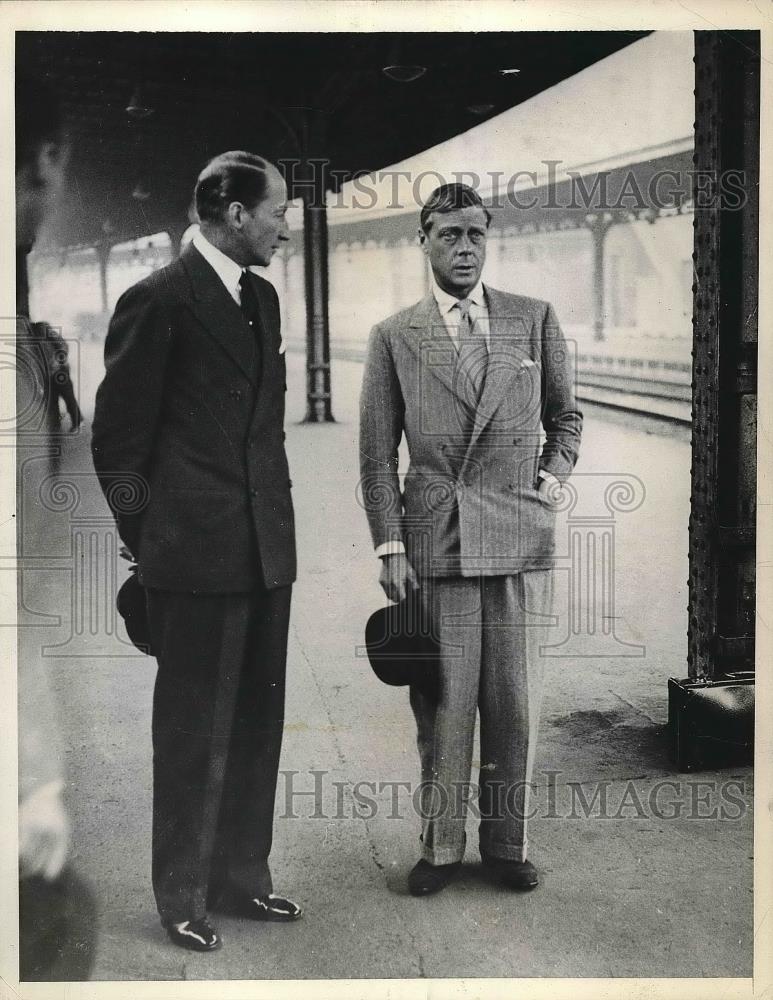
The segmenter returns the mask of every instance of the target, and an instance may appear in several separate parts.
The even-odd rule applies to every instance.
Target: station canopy
[[[228,149],[248,149],[283,165],[292,197],[299,197],[306,181],[300,164],[316,161],[328,190],[434,147],[526,101],[649,34],[648,32],[591,32],[375,33],[17,32],[17,69],[49,82],[61,100],[70,139],[69,189],[46,242],[57,247],[116,243],[163,230],[180,234],[190,222],[191,194],[196,175],[210,157]]]
[[[587,189],[602,171],[610,175],[609,194],[612,201],[621,182],[611,174],[632,175],[644,190],[652,171],[663,165],[684,167],[685,174],[674,187],[688,197],[692,189],[686,173],[692,166],[694,106],[694,39],[692,31],[657,31],[546,89],[461,134],[380,170],[366,180],[346,183],[330,202],[334,221],[365,224],[375,218],[391,218],[405,211],[415,215],[439,176],[449,180],[469,178],[483,198],[507,203],[507,192],[525,192],[519,203],[528,204],[530,192],[538,192],[540,205],[550,202],[550,188],[559,202],[558,188],[575,176],[585,177]],[[531,213],[520,209],[522,220]]]

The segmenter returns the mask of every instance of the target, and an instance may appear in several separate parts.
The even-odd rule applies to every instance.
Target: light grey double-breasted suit
[[[437,782],[452,797],[451,785],[469,780],[476,707],[481,711],[481,806],[491,806],[481,825],[481,844],[491,856],[522,860],[526,855],[524,817],[503,815],[509,810],[492,802],[497,780],[507,788],[528,782],[533,758],[540,691],[539,634],[529,623],[550,612],[550,569],[554,555],[555,513],[539,498],[538,487],[541,473],[564,481],[573,469],[578,452],[583,418],[575,403],[573,362],[551,305],[545,302],[484,287],[490,330],[488,350],[482,341],[472,365],[486,366],[481,395],[475,393],[469,357],[463,363],[432,295],[375,326],[370,336],[361,397],[361,497],[376,548],[388,541],[402,541],[431,607],[433,626],[443,648],[439,702],[431,706],[419,692],[411,690],[425,781]],[[464,812],[423,820],[423,856],[438,865],[460,859],[464,847]],[[398,474],[398,446],[404,433],[411,460],[401,489]]]

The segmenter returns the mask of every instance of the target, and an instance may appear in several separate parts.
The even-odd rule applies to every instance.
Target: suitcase
[[[670,678],[668,682],[670,747],[672,760],[680,771],[712,769],[741,764],[753,764],[754,742],[754,672],[738,672],[725,674],[713,680],[690,681]]]

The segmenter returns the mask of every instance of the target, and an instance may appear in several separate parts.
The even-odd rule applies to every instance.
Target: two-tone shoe
[[[208,922],[205,918],[166,924],[165,928],[169,937],[174,944],[184,949],[202,952],[208,952],[218,950],[221,946],[222,942],[218,933]]]
[[[215,908],[220,912],[230,915],[258,921],[277,922],[290,922],[300,919],[303,911],[300,906],[288,899],[273,893],[260,896],[252,897],[246,894],[227,894],[217,903]]]

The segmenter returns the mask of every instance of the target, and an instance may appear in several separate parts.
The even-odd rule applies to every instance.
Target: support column
[[[332,422],[330,364],[328,297],[328,245],[327,214],[324,181],[320,171],[312,169],[313,183],[304,188],[303,199],[305,285],[306,297],[307,327],[307,408],[304,423]]]
[[[681,770],[752,761],[754,744],[755,504],[756,484],[759,119],[760,37],[757,31],[696,31],[695,191],[692,485],[689,539],[688,680],[669,680],[669,716],[673,757]],[[730,172],[742,179],[743,202],[728,197],[721,184]]]
[[[713,679],[730,669],[752,669],[754,649],[757,348],[759,87],[759,35],[755,32],[706,32],[696,32],[696,175],[711,182],[712,191],[695,192],[695,242],[692,486],[690,532],[690,604],[688,658],[690,679]],[[743,172],[745,205],[723,207],[720,180],[728,170]]]
[[[108,242],[103,240],[95,247],[98,257],[100,277],[101,305],[102,313],[107,313],[109,309],[107,282],[107,272],[112,245]]]
[[[170,247],[172,260],[179,258],[181,251],[181,242],[187,226],[183,228],[173,226],[166,229],[170,240]]]
[[[605,277],[604,254],[605,237],[612,222],[610,215],[592,215],[587,218],[593,241],[593,314],[594,340],[600,342],[605,340],[604,328],[605,324]]]

